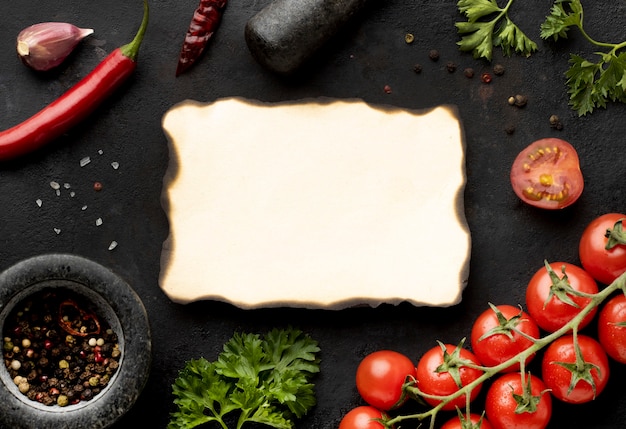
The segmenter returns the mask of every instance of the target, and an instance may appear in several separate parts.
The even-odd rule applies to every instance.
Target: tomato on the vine
[[[463,342],[458,346],[440,343],[439,345],[428,350],[419,360],[416,374],[417,386],[424,394],[444,397],[453,394],[463,387],[481,377],[484,372],[472,366],[480,366],[480,361],[472,352],[462,347]],[[464,407],[466,402],[466,395],[460,395],[459,397],[445,404],[441,409],[445,410],[452,410]],[[470,401],[475,399],[483,385],[480,384],[470,392]],[[432,406],[440,404],[441,400],[436,398],[424,397],[425,401]]]
[[[529,281],[526,292],[526,302],[528,313],[544,331],[553,332],[561,328],[575,317],[592,299],[579,295],[575,293],[594,294],[598,293],[598,286],[593,277],[580,267],[566,262],[554,262],[537,271]],[[597,312],[595,307],[580,323],[579,330],[589,324]]]
[[[537,323],[525,312],[520,308],[510,305],[502,305],[494,306],[490,304],[490,308],[481,313],[474,322],[471,333],[471,341],[472,351],[484,366],[494,367],[512,358],[532,346],[533,342],[530,338],[539,338],[540,332]],[[520,363],[517,362],[501,371],[506,372],[516,371],[520,370]],[[526,360],[528,364],[535,355],[531,354]]]
[[[601,308],[598,318],[598,339],[606,352],[609,356],[618,362],[626,364],[626,296],[619,294],[612,298]]]
[[[405,382],[415,379],[416,373],[415,364],[405,354],[390,350],[379,350],[366,356],[359,365],[356,372],[356,387],[362,398],[370,405],[385,411],[395,408],[404,403],[407,397],[402,387]]]
[[[626,219],[626,215],[618,213],[607,213],[593,220],[584,230],[579,243],[579,258],[584,269],[599,282],[607,285],[613,282],[618,276],[626,271],[626,233],[622,228],[622,219]]]
[[[545,351],[542,363],[542,378],[554,397],[564,402],[578,404],[593,400],[602,392],[608,381],[610,373],[608,357],[599,342],[587,335],[577,335],[577,341],[581,355],[577,356],[576,346],[573,335],[567,335],[559,338],[549,345]]]
[[[383,420],[387,417],[382,411],[370,406],[360,406],[353,409],[346,414],[340,422],[339,429],[385,429],[385,426],[378,420]]]
[[[467,415],[463,415],[454,417],[447,421],[442,425],[440,429],[493,429],[492,426],[487,419],[483,416],[476,414],[470,414],[469,418],[468,420]]]
[[[517,196],[526,203],[533,206],[546,209],[560,209],[571,205],[581,196],[584,186],[584,182],[578,155],[574,147],[566,141],[556,138],[543,138],[532,143],[518,154],[511,168],[510,177],[513,189]]]
[[[552,414],[552,400],[542,380],[535,376],[528,373],[524,375],[524,381],[520,372],[504,374],[495,380],[487,391],[485,410],[487,418],[494,429],[543,429],[547,427]]]

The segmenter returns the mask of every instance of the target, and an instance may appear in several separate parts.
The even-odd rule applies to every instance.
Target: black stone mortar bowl
[[[5,330],[5,322],[16,306],[32,295],[44,290],[59,288],[59,292],[77,295],[90,302],[110,327],[117,334],[119,347],[121,351],[119,366],[107,385],[92,399],[65,406],[53,405],[48,406],[31,399],[21,393],[11,377],[4,362],[0,366],[0,428],[7,429],[97,429],[109,427],[130,409],[138,398],[148,378],[151,362],[151,337],[148,317],[142,302],[132,288],[110,270],[92,261],[78,256],[66,254],[49,254],[30,258],[16,264],[0,274],[0,330]],[[2,339],[10,334],[2,332]]]

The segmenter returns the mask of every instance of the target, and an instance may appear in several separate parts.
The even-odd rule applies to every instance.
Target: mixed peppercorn
[[[117,336],[106,321],[93,311],[93,306],[89,301],[66,290],[56,288],[43,290],[29,297],[16,306],[7,319],[3,328],[3,355],[6,368],[20,392],[32,400],[45,405],[67,406],[90,400],[105,388],[118,368],[121,354]]]

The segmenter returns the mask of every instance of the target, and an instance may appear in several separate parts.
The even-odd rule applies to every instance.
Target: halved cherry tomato
[[[609,300],[600,310],[598,320],[598,339],[606,352],[609,356],[618,362],[626,364],[626,296],[619,294]]]
[[[469,420],[466,415],[462,415],[454,417],[447,421],[442,425],[440,429],[492,429],[492,426],[487,419],[480,415],[476,414],[471,414]]]
[[[550,271],[546,267],[538,270],[529,281],[526,292],[526,301],[528,313],[543,330],[553,332],[561,328],[577,315],[591,300],[587,297],[579,296],[567,291],[568,283],[574,291],[590,294],[598,293],[598,286],[595,280],[583,269],[575,265],[564,262],[549,263]],[[579,330],[589,324],[597,312],[595,307],[580,323]]]
[[[441,344],[428,350],[420,359],[417,366],[417,387],[424,393],[440,397],[451,395],[458,391],[461,387],[465,386],[480,377],[484,372],[470,366],[481,366],[478,358],[471,352],[460,345],[456,346],[449,344]],[[464,407],[466,402],[466,395],[462,395],[443,406],[441,410],[452,410]],[[434,407],[442,402],[439,399],[424,397],[425,401]],[[474,400],[481,390],[482,385],[478,385],[470,394],[470,401]]]
[[[386,415],[381,411],[371,406],[360,406],[351,410],[344,416],[339,425],[339,429],[385,429],[385,426],[377,420],[386,419]]]
[[[544,138],[534,142],[520,152],[513,163],[510,175],[513,190],[522,201],[536,207],[547,209],[561,209],[573,204],[581,195],[584,187],[584,183],[578,155],[574,147],[566,141],[556,138]]]
[[[543,429],[547,427],[552,414],[552,400],[542,380],[535,376],[527,373],[522,381],[521,372],[505,374],[496,379],[488,389],[485,404],[485,410],[487,418],[494,429]]]
[[[578,358],[573,335],[567,335],[559,338],[549,345],[545,351],[542,363],[542,379],[555,398],[568,403],[579,404],[593,400],[602,392],[608,381],[610,373],[608,357],[599,342],[589,336],[577,335],[578,346],[581,354]]]
[[[525,312],[520,308],[510,305],[498,305],[484,311],[475,321],[472,327],[471,336],[472,350],[484,366],[492,367],[500,364],[512,358],[532,346],[534,342],[527,337],[539,338],[540,332],[537,323]],[[514,364],[506,368],[502,372],[520,371],[520,362],[515,362]],[[535,355],[531,354],[526,360],[527,365]]]
[[[415,364],[406,355],[390,350],[380,350],[367,355],[358,366],[356,373],[356,386],[362,398],[370,405],[385,411],[395,408],[405,402],[407,397],[402,387],[405,382],[415,379],[416,373]]]
[[[622,219],[626,220],[626,215],[618,213],[607,213],[593,220],[584,230],[579,243],[579,255],[581,263],[585,270],[599,282],[607,285],[613,282],[618,276],[626,271],[626,233],[622,229]]]

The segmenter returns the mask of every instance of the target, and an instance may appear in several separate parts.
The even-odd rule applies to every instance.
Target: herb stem
[[[601,42],[596,40],[589,35],[584,28],[584,12],[581,8],[580,16],[579,14],[580,19],[576,24],[576,26],[587,41],[596,46],[601,47],[607,48],[611,49],[611,54],[615,54],[618,51],[626,46],[626,41],[619,43]]]
[[[626,273],[624,273],[604,289],[595,294],[589,296],[591,300],[571,321],[558,330],[534,341],[533,345],[510,359],[496,366],[490,367],[481,367],[484,371],[483,375],[448,396],[434,398],[442,401],[436,406],[424,412],[410,415],[401,415],[390,419],[385,422],[385,427],[390,428],[403,421],[414,419],[423,420],[430,417],[430,429],[434,428],[435,417],[444,405],[465,394],[469,396],[470,392],[481,384],[515,363],[520,363],[520,369],[523,378],[525,369],[523,364],[528,357],[536,353],[562,336],[571,332],[576,335],[581,321],[591,312],[616,291],[621,290],[626,294]],[[413,385],[408,385],[404,388],[412,395],[434,397],[431,395],[426,395],[417,387]]]

